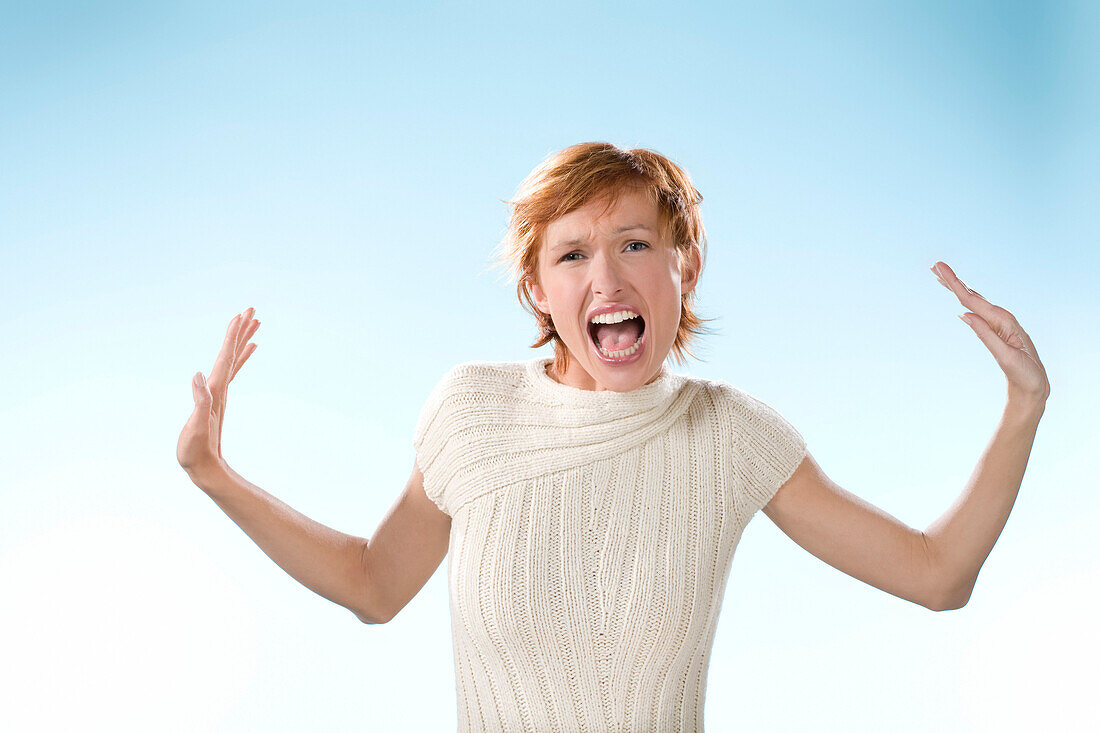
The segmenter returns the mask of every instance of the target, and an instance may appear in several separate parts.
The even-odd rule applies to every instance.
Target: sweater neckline
[[[575,407],[618,408],[630,411],[647,409],[667,402],[675,396],[684,382],[684,378],[671,372],[664,364],[658,377],[652,382],[627,392],[618,392],[610,390],[585,390],[557,382],[546,373],[547,366],[553,361],[553,357],[540,357],[526,361],[526,372],[536,394],[551,402]]]

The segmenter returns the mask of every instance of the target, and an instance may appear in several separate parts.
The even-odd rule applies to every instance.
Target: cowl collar
[[[602,419],[648,413],[658,415],[664,412],[684,386],[687,379],[670,371],[664,364],[656,380],[626,393],[607,390],[586,390],[559,383],[547,374],[546,369],[553,362],[553,357],[541,357],[525,361],[525,387],[531,400],[544,405],[565,407],[581,415],[591,412],[599,414]]]

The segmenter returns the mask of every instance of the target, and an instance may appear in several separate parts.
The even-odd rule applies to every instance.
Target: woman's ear
[[[701,253],[698,245],[692,244],[686,253],[681,256],[681,295],[686,294],[694,290],[698,282],[701,272],[702,266]]]
[[[546,315],[550,315],[549,303],[543,290],[534,277],[528,276],[526,279],[527,283],[527,287],[535,304],[539,311]]]

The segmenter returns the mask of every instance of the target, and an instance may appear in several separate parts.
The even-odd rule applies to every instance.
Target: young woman
[[[813,459],[798,431],[769,405],[726,383],[673,374],[665,365],[671,355],[681,363],[702,323],[691,307],[704,259],[705,237],[698,206],[701,197],[682,168],[658,153],[587,142],[555,153],[533,171],[518,190],[500,257],[515,272],[519,299],[536,317],[541,332],[534,346],[554,343],[555,356],[518,362],[468,362],[449,371],[423,406],[414,436],[416,459],[408,484],[369,541],[315,523],[237,475],[221,457],[220,436],[228,385],[256,347],[250,340],[259,326],[252,307],[232,320],[207,383],[199,372],[192,384],[195,408],[180,437],[177,457],[190,476],[277,564],[307,587],[350,610],[365,623],[385,623],[411,600],[450,552],[449,585],[460,730],[701,730],[710,650],[734,550],[747,523],[761,509],[791,540],[832,566],[882,590],[936,611],[963,607],[1014,503],[1050,386],[1033,344],[1012,315],[966,287],[943,262],[932,266],[936,276],[971,312],[964,317],[996,359],[1009,382],[1005,413],[965,492],[939,520],[921,533],[832,483]]]

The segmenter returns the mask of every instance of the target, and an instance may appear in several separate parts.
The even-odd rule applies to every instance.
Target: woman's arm
[[[993,438],[980,459],[968,485],[953,506],[924,532],[911,528],[884,511],[835,484],[824,473],[810,454],[762,510],[785,534],[816,557],[851,576],[894,595],[937,611],[961,608],[968,602],[979,572],[1006,523],[1020,487],[1042,409],[1042,403],[1010,400]]]
[[[762,510],[787,535],[803,548],[826,563],[855,578],[898,597],[936,611],[949,609],[945,590],[925,534],[903,523],[888,513],[840,487],[825,474],[808,451],[800,465]]]
[[[944,596],[952,608],[962,607],[969,599],[981,568],[1003,530],[1018,494],[1045,402],[1014,401],[1010,399],[994,435],[978,462],[967,486],[953,505],[925,531],[931,544],[944,588]]]
[[[247,481],[236,471],[227,466],[214,473],[191,478],[261,549],[293,578],[312,591],[350,611],[365,624],[383,623],[383,619],[373,612],[374,594],[366,574],[366,539],[344,534],[300,514],[256,485]]]
[[[1020,487],[1037,428],[1051,388],[1032,342],[1009,311],[993,305],[963,284],[945,264],[937,263],[932,272],[971,312],[964,319],[986,345],[1006,375],[1008,390],[1007,406],[993,438],[982,455],[968,485],[951,508],[925,531],[921,533],[831,482],[809,454],[764,509],[765,514],[802,547],[829,564],[854,577],[893,594],[935,610],[958,609],[967,603],[981,568],[1004,527]]]
[[[980,570],[1006,523],[1020,487],[1038,426],[1050,393],[1050,384],[1033,342],[1009,310],[993,304],[965,285],[945,263],[937,262],[931,269],[943,286],[954,293],[961,303],[972,312],[960,316],[974,331],[993,356],[1007,379],[1007,404],[994,436],[981,457],[968,485],[954,505],[927,530],[953,603],[964,604],[969,598]]]
[[[366,556],[367,574],[371,583],[372,613],[383,622],[390,620],[407,605],[432,576],[448,552],[450,537],[451,517],[440,509],[427,495],[423,486],[423,475],[415,464],[405,489],[383,518],[371,538]]]
[[[176,457],[194,483],[204,490],[218,505],[280,567],[306,587],[351,611],[364,623],[384,623],[394,616],[429,579],[446,553],[449,540],[450,519],[425,495],[420,472],[415,465],[405,490],[369,541],[336,531],[306,517],[240,476],[228,466],[222,455],[220,440],[226,406],[228,385],[257,346],[248,342],[259,326],[251,308],[232,319],[207,383],[200,371],[191,381],[195,407],[179,437]]]
[[[310,519],[245,479],[227,465],[222,470],[200,477],[193,477],[193,481],[277,564],[291,576],[314,592],[350,610],[364,623],[382,623],[383,619],[373,609],[374,597],[366,570],[367,540],[340,532]]]
[[[364,623],[373,624],[389,622],[426,583],[446,555],[449,539],[450,517],[439,510],[424,493],[421,474],[415,466],[405,490],[386,515],[371,540],[345,534],[308,518],[226,467],[212,474],[192,477],[196,484],[285,572],[312,591],[352,611]]]

